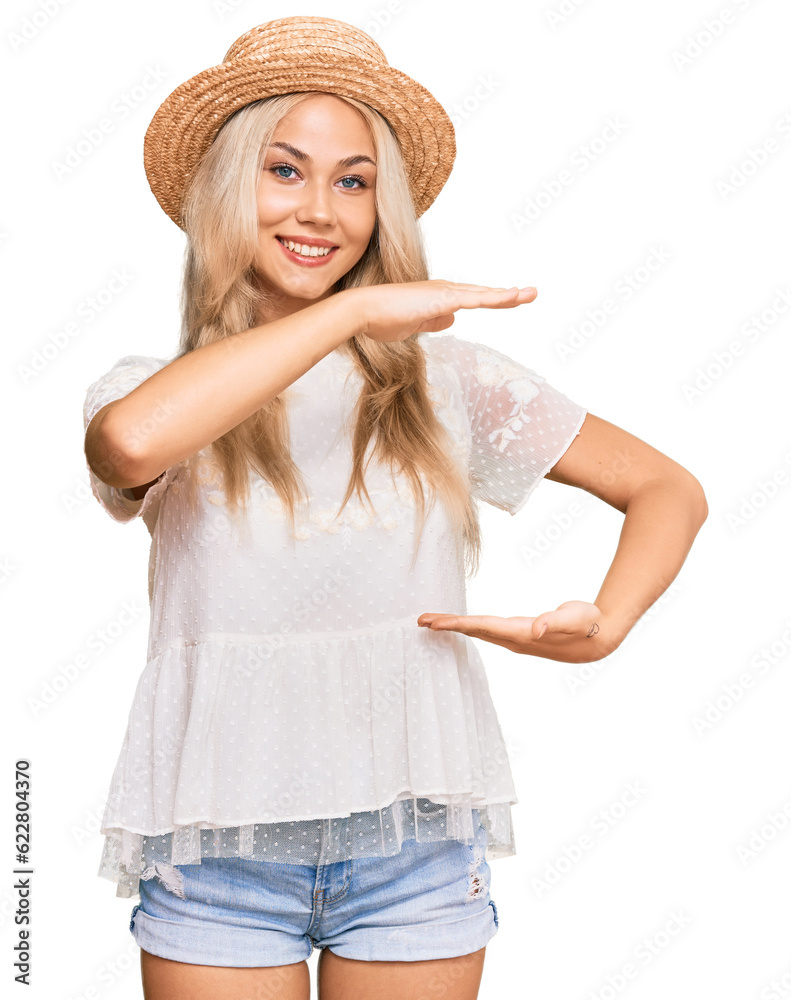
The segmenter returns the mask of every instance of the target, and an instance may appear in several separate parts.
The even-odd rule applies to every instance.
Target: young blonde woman
[[[611,653],[677,574],[708,510],[700,483],[684,468],[629,433],[589,413],[517,360],[446,333],[459,310],[514,308],[534,300],[535,288],[498,288],[429,279],[418,221],[450,173],[455,153],[452,124],[431,93],[387,63],[377,43],[350,24],[302,16],[259,25],[235,41],[222,63],[179,86],[159,108],[146,134],[145,165],[154,196],[187,235],[181,349],[171,360],[129,354],[89,387],[85,404],[85,451],[95,496],[118,522],[142,517],[151,533],[149,658],[138,682],[103,821],[104,848],[99,875],[117,882],[117,896],[141,898],[130,913],[147,1000],[261,997],[309,1000],[308,956],[318,947],[321,1000],[478,996],[486,945],[499,928],[488,861],[515,854],[510,808],[517,800],[501,732],[473,636],[524,654],[577,664]],[[626,514],[618,550],[594,603],[575,598],[534,617],[466,616],[465,579],[477,566],[481,541],[476,506],[481,499],[515,515],[543,477],[586,490]],[[461,238],[485,238],[468,214]]]

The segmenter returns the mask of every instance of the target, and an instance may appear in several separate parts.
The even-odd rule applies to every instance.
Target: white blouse
[[[414,567],[415,505],[408,481],[371,462],[365,479],[377,516],[354,495],[336,520],[352,465],[347,426],[361,383],[352,360],[336,349],[286,389],[292,453],[309,487],[309,508],[298,508],[296,540],[275,490],[254,472],[248,523],[238,529],[224,509],[220,475],[208,448],[200,452],[198,512],[190,515],[184,492],[185,464],[168,468],[140,501],[89,473],[93,493],[112,518],[123,523],[142,517],[151,535],[149,571],[150,626],[146,661],[136,688],[101,825],[104,842],[98,875],[117,883],[117,896],[131,897],[156,864],[194,864],[209,856],[316,865],[365,856],[396,854],[405,839],[472,842],[479,817],[488,830],[487,860],[515,854],[510,806],[518,802],[503,738],[478,648],[467,635],[423,629],[415,621],[426,610],[466,615],[466,588],[461,546],[439,501],[428,514]],[[455,445],[453,455],[470,469],[474,497],[515,515],[578,434],[587,412],[533,371],[490,347],[448,336],[423,336],[430,396]],[[123,357],[86,391],[84,425],[106,404],[125,395],[170,361],[137,355]]]

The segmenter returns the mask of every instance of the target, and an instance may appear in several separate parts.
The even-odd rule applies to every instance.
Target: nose
[[[325,184],[320,181],[312,181],[305,185],[301,192],[300,203],[296,215],[298,222],[312,222],[318,225],[331,225],[335,223],[335,215],[333,207],[331,193]]]

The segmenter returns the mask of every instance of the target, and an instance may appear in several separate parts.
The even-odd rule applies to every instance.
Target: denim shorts
[[[130,931],[141,949],[161,957],[186,963],[231,967],[268,967],[297,963],[308,958],[315,948],[329,947],[337,955],[356,960],[413,961],[455,957],[481,950],[498,931],[497,910],[489,895],[490,869],[484,858],[487,834],[481,823],[473,845],[452,840],[428,842],[403,841],[400,852],[390,857],[364,857],[315,866],[230,858],[204,857],[199,865],[158,866],[164,876],[139,881],[140,903],[131,910]],[[184,898],[171,891],[178,881]]]

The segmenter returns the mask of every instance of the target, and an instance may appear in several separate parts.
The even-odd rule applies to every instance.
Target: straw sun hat
[[[387,119],[400,142],[417,216],[422,215],[435,199],[451,172],[456,152],[454,128],[448,115],[432,94],[414,80],[389,65],[381,48],[368,34],[350,24],[324,17],[298,16],[269,21],[246,32],[233,43],[220,64],[195,75],[175,89],[160,106],[147,129],[144,142],[144,165],[150,187],[162,208],[175,223],[183,228],[181,209],[183,193],[195,169],[229,116],[246,104],[274,95],[294,92],[317,91],[355,98],[367,103]]]

